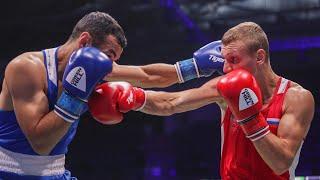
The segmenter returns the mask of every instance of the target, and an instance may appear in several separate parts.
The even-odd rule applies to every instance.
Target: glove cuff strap
[[[80,118],[81,115],[87,107],[87,103],[79,99],[68,94],[67,92],[63,91],[54,108],[54,112],[60,117],[64,119],[66,121],[72,123]]]
[[[264,137],[268,134],[270,133],[269,125],[264,128],[260,130],[253,134],[245,136],[248,138],[252,141],[253,141],[253,142],[258,140]]]
[[[175,65],[175,66],[177,73],[179,81],[179,83],[183,83],[187,81],[193,79],[201,77],[196,63],[193,58],[192,58],[184,60],[180,61],[178,61]]]
[[[247,123],[253,119],[257,117],[258,114],[255,114],[245,119],[239,120],[237,120],[237,122],[239,125],[243,125]]]
[[[238,123],[241,127],[247,138],[248,138],[252,141],[256,141],[262,138],[268,134],[270,132],[268,123],[266,122],[265,117],[260,113],[258,113],[248,118],[241,120],[237,120]]]
[[[133,110],[135,111],[139,111],[143,110],[144,106],[145,107],[147,99],[147,95],[146,91],[142,90],[144,94],[144,100],[141,106]]]

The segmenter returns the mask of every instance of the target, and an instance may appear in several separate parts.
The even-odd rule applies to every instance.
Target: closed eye
[[[237,64],[239,62],[238,58],[234,57],[231,57],[226,59],[230,64]]]
[[[103,52],[111,59],[115,59],[116,57],[116,55],[114,51],[112,50],[108,50],[110,51]]]
[[[110,50],[111,55],[112,53],[113,58],[116,58],[116,53],[112,50]]]

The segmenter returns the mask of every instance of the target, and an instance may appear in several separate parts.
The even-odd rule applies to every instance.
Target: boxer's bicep
[[[109,81],[126,81],[130,83],[134,86],[146,88],[159,87],[165,87],[169,86],[178,82],[178,77],[176,71],[176,70],[173,65],[161,63],[139,66],[119,65],[115,63],[114,62],[112,73],[111,73],[103,79]]]
[[[278,137],[285,141],[288,146],[288,148],[292,153],[296,153],[301,144],[301,143],[306,136],[308,131],[310,127],[314,112],[314,100],[312,94],[308,91],[304,89],[295,90],[293,89],[289,89],[284,102],[285,106],[284,113],[280,121],[278,129]]]
[[[41,75],[42,71],[38,64],[32,62],[26,61],[21,61],[15,62],[9,64],[7,68],[5,76],[7,84],[11,97],[16,117],[20,127],[28,139],[35,132],[34,129],[39,122],[42,117],[48,112],[48,100],[43,90],[44,88],[44,80]]]

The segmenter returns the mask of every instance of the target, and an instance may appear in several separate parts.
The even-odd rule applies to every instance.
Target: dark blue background
[[[91,119],[90,114],[85,114],[81,120],[76,138],[71,145],[67,158],[67,168],[80,179],[215,179],[219,178],[220,144],[220,111],[216,105],[212,104],[200,109],[167,117],[161,117],[146,115],[139,112],[131,112],[125,115],[125,119],[121,124],[110,126],[104,126]],[[160,62],[172,64],[179,60],[190,57],[194,51],[210,41],[220,39],[222,35],[233,24],[213,24],[211,28],[202,30],[195,28],[193,24],[180,15],[176,8],[161,1],[152,0],[98,1],[82,0],[76,1],[52,0],[40,1],[12,1],[2,2],[0,9],[0,44],[1,74],[2,80],[5,66],[12,58],[25,51],[31,51],[58,46],[66,41],[75,23],[87,12],[97,10],[108,12],[124,27],[128,40],[128,46],[119,62],[121,64],[141,65]],[[320,33],[317,19],[289,22],[280,20],[273,23],[260,23],[269,37],[271,46],[271,62],[275,72],[302,85],[313,93],[316,103],[316,110],[312,125],[302,150],[299,164],[296,171],[296,175],[320,175],[320,167],[319,118],[320,114],[319,101],[319,84],[320,53],[318,37]],[[197,87],[211,79],[205,78],[191,81],[185,84],[172,86],[164,90],[168,91],[177,91]],[[254,20],[247,17],[244,21]]]

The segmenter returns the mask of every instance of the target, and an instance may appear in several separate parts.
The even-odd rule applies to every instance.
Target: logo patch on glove
[[[129,104],[133,103],[133,94],[131,91],[126,101],[128,105]]]
[[[254,105],[258,102],[258,99],[256,95],[252,90],[248,88],[245,88],[241,90],[239,98],[239,111],[245,110],[246,109]]]
[[[209,55],[209,60],[210,60],[214,62],[219,62],[224,63],[224,59],[216,56],[217,55]]]
[[[66,78],[66,81],[75,87],[79,89],[84,92],[86,92],[86,74],[85,69],[79,66],[74,68],[69,72],[69,73]]]

